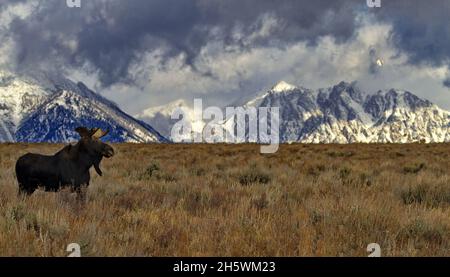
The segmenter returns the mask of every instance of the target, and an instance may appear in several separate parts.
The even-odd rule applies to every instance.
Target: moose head
[[[109,131],[104,131],[98,128],[89,129],[85,127],[79,127],[74,130],[78,132],[81,138],[78,144],[81,150],[87,154],[92,162],[97,173],[101,176],[103,174],[100,168],[100,163],[103,157],[109,158],[114,155],[114,150],[109,144],[103,143],[100,139],[108,134]]]

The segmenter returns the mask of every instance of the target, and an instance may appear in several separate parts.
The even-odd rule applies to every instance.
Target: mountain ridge
[[[120,109],[116,104],[91,90],[82,82],[75,83],[70,80],[60,76],[49,76],[44,73],[34,76],[22,76],[7,72],[0,72],[0,113],[3,117],[0,121],[0,141],[36,142],[68,142],[78,139],[78,135],[74,130],[77,126],[98,127],[111,130],[105,139],[112,142],[169,142],[161,134],[148,124],[132,117]]]
[[[234,102],[234,106],[253,107],[280,107],[280,142],[285,143],[295,142],[312,143],[405,143],[421,141],[430,142],[450,142],[449,128],[450,124],[450,112],[442,109],[428,100],[423,99],[408,91],[395,89],[385,90],[379,90],[374,93],[367,93],[359,88],[357,82],[342,82],[330,87],[315,90],[293,85],[281,80],[269,90],[258,93],[240,102]],[[235,124],[223,128],[229,131]],[[159,114],[170,114],[167,110]],[[165,130],[170,130],[170,126],[164,126]],[[253,142],[265,143],[267,142],[258,140]],[[171,134],[162,133],[167,136]]]

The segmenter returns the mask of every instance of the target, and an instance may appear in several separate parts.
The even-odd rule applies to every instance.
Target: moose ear
[[[98,139],[99,139],[105,136],[109,133],[109,130],[106,131],[106,132],[100,129],[96,129],[96,130],[92,135],[93,138]]]
[[[91,135],[89,130],[85,127],[78,127],[74,130],[83,138],[86,137],[90,137]]]

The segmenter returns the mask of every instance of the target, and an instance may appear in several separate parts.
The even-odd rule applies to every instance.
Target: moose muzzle
[[[114,156],[115,153],[113,148],[112,147],[107,145],[104,150],[103,153],[103,154],[106,158],[110,158],[110,157]]]

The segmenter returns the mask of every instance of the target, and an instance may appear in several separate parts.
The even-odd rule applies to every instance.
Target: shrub
[[[264,192],[261,196],[254,198],[251,201],[251,205],[257,209],[257,210],[261,210],[267,208],[269,204],[265,193]]]
[[[403,172],[406,174],[416,174],[421,171],[421,170],[425,168],[425,164],[423,163],[419,163],[421,164],[416,164],[412,166],[408,166],[403,168]]]
[[[253,183],[258,183],[265,184],[269,183],[271,179],[270,175],[264,172],[259,168],[255,166],[251,166],[250,168],[243,172],[238,176],[240,184],[243,185],[249,185]]]
[[[150,164],[147,168],[145,172],[149,177],[152,177],[154,173],[155,172],[161,169],[160,168],[160,167],[158,163],[154,163],[154,162]]]
[[[206,171],[204,168],[198,167],[192,167],[190,171],[191,175],[196,176],[198,177],[203,176],[205,175]]]
[[[351,151],[345,152],[341,152],[329,151],[331,152],[327,152],[327,154],[328,156],[333,158],[342,157],[352,157],[355,153]]]
[[[339,171],[339,174],[340,178],[344,180],[348,178],[349,177],[351,173],[351,169],[344,167],[345,168],[341,168]]]
[[[164,172],[160,173],[159,171],[155,176],[158,181],[174,182],[177,181],[177,177],[171,174]]]
[[[400,191],[400,197],[405,205],[415,204],[413,203],[422,204],[432,207],[437,207],[443,204],[446,205],[450,204],[450,189],[447,185],[443,184],[439,184],[435,185],[424,183],[418,183],[420,184],[409,185],[407,188]]]
[[[326,169],[325,165],[321,164],[316,164],[314,165],[310,165],[307,169],[307,173],[312,176],[317,177],[326,170]]]
[[[415,203],[419,203],[419,204],[425,201],[426,196],[427,192],[427,188],[422,184],[415,186],[410,186],[405,190],[401,191],[401,194],[400,194],[404,204],[407,205]]]
[[[140,179],[145,179],[154,178],[159,181],[173,182],[177,180],[177,177],[172,174],[166,173],[168,172],[161,171],[161,167],[160,167],[159,163],[153,162],[145,169],[145,172],[141,175]]]
[[[447,227],[441,224],[432,224],[421,219],[416,219],[399,230],[397,238],[403,241],[412,240],[417,243],[419,242],[433,244],[441,245],[447,243],[448,238],[448,234],[450,231]]]

